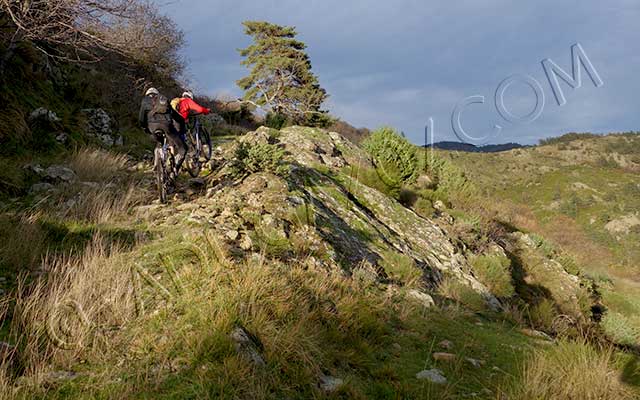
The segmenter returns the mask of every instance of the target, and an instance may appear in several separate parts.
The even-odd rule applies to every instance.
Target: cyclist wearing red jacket
[[[209,108],[201,106],[193,100],[193,93],[189,91],[185,91],[180,98],[176,98],[171,101],[171,105],[174,112],[172,113],[176,128],[184,138],[186,131],[186,125],[190,115],[204,114],[207,115],[212,111]]]

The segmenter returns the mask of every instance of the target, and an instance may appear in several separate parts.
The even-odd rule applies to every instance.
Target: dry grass
[[[84,148],[76,152],[69,160],[69,167],[74,170],[81,181],[97,182],[104,183],[114,179],[115,177],[125,175],[126,173],[127,156],[122,154],[117,154],[100,149]]]
[[[51,367],[67,370],[81,359],[89,357],[98,357],[110,348],[109,344],[112,330],[117,330],[135,317],[135,303],[129,262],[116,249],[96,237],[80,258],[50,258],[43,261],[46,272],[32,284],[21,283],[16,290],[10,337],[12,342],[17,343],[20,364],[25,367],[25,375],[39,382],[43,373]]]
[[[61,195],[55,207],[59,211],[58,216],[64,219],[94,223],[103,223],[111,221],[122,215],[127,213],[133,206],[143,203],[148,198],[147,194],[142,191],[137,187],[138,183],[131,183],[123,188],[117,187],[89,187],[77,188],[74,196],[70,198],[66,195]]]
[[[522,379],[513,390],[510,399],[533,400],[545,399],[604,400],[625,400],[635,398],[620,380],[619,373],[612,368],[613,349],[609,348],[599,350],[585,343],[562,341],[556,348],[534,354],[525,365],[522,374]]]
[[[20,271],[26,268],[34,268],[40,261],[41,254],[45,251],[46,241],[46,234],[38,222],[41,212],[29,212],[24,214],[15,216],[5,215],[0,216],[0,262],[10,270],[15,271]]]

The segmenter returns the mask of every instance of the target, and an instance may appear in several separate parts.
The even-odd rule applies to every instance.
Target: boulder
[[[54,187],[52,184],[45,182],[41,182],[39,183],[33,184],[29,190],[29,193],[34,194],[48,192],[54,189]]]
[[[98,138],[108,147],[110,147],[114,145],[116,141],[113,130],[114,122],[110,116],[102,108],[97,108],[93,109],[84,109],[80,111],[86,116],[86,134],[90,136],[94,136]]]
[[[76,175],[74,171],[67,167],[59,165],[53,165],[44,170],[44,175],[46,179],[56,182],[71,182],[76,179]]]
[[[29,116],[29,120],[44,120],[50,122],[59,122],[60,118],[56,114],[56,113],[43,107],[40,107],[31,112]]]

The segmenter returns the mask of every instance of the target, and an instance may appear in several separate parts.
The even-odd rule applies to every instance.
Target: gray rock
[[[229,230],[225,235],[229,240],[233,241],[237,240],[239,236],[239,232],[236,230]]]
[[[486,363],[482,360],[480,360],[467,357],[465,360],[472,365],[477,368],[480,368]]]
[[[449,350],[453,348],[453,344],[451,341],[447,340],[442,340],[442,341],[438,343],[438,346],[444,349],[445,349]]]
[[[416,378],[422,380],[426,379],[433,383],[438,384],[446,384],[448,380],[444,377],[443,372],[438,369],[432,369],[428,370],[423,370],[416,374]]]
[[[60,118],[56,115],[56,113],[43,107],[40,107],[31,112],[30,116],[29,114],[29,119],[32,120],[42,119],[51,122],[59,122]]]
[[[250,361],[255,365],[259,366],[263,366],[266,364],[263,358],[258,351],[257,347],[258,347],[253,338],[241,327],[236,327],[231,334],[230,337],[235,343],[235,347],[237,352],[242,355]]]
[[[63,143],[63,144],[67,142],[68,140],[68,134],[63,132],[56,136],[56,141],[60,142],[58,143]]]
[[[114,124],[112,119],[102,108],[98,108],[94,109],[84,109],[80,111],[86,115],[86,135],[98,137],[107,147],[113,146],[116,142],[113,129]]]
[[[412,299],[417,301],[423,305],[424,307],[429,308],[435,306],[435,302],[431,296],[423,292],[413,289],[408,291],[407,296]]]
[[[54,165],[49,167],[45,171],[45,177],[51,180],[56,181],[70,182],[76,180],[76,175],[74,171],[69,168],[59,165]]]
[[[120,147],[124,145],[124,140],[123,136],[119,135],[115,140],[115,145]]]
[[[45,170],[40,164],[34,164],[30,163],[23,166],[24,171],[25,170],[37,174],[35,175],[44,176]]]
[[[336,377],[321,375],[319,385],[321,390],[328,393],[334,392],[344,384],[344,381],[341,379]]]
[[[29,193],[34,194],[40,193],[47,192],[54,190],[54,186],[52,184],[44,182],[40,182],[42,183],[37,183],[32,185],[29,191]]]

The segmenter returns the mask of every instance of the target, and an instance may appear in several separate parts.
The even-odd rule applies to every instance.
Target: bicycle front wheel
[[[200,154],[204,157],[206,161],[210,161],[212,156],[212,148],[211,137],[209,133],[205,127],[201,127],[199,131],[200,141]]]

